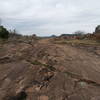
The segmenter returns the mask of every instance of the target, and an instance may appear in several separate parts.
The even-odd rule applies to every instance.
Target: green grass
[[[41,65],[43,64],[36,60],[32,62],[30,62],[34,65]]]
[[[36,65],[44,66],[45,67],[52,71],[53,71],[57,70],[52,66],[47,64],[44,64],[38,61],[39,60],[37,60],[31,61],[31,64]]]

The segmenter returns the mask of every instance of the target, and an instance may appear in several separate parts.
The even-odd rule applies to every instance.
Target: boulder
[[[100,35],[100,25],[98,25],[95,30],[95,33],[98,34],[99,33]]]

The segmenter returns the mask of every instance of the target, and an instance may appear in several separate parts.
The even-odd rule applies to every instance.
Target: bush
[[[10,30],[9,33],[9,37],[14,38],[15,36],[15,38],[23,36],[20,34],[14,29],[15,30]]]
[[[7,39],[9,36],[9,31],[8,33],[7,29],[2,26],[0,26],[0,38],[3,39]]]

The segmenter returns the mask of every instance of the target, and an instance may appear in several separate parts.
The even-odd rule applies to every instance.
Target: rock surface
[[[100,35],[100,25],[98,25],[95,30],[96,35],[98,32]]]
[[[52,43],[50,39],[42,39],[44,40],[40,40],[37,42],[29,44],[24,42],[18,43],[11,43],[0,44],[0,100],[100,100],[100,55],[95,55],[95,53],[92,53],[86,49],[86,50],[79,48],[73,47],[69,45],[65,45],[57,44]]]

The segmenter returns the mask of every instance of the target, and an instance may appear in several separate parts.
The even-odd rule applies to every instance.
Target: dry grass
[[[100,45],[100,42],[95,40],[82,40],[75,39],[71,40],[59,40],[54,43],[63,44],[77,44],[90,45]]]

